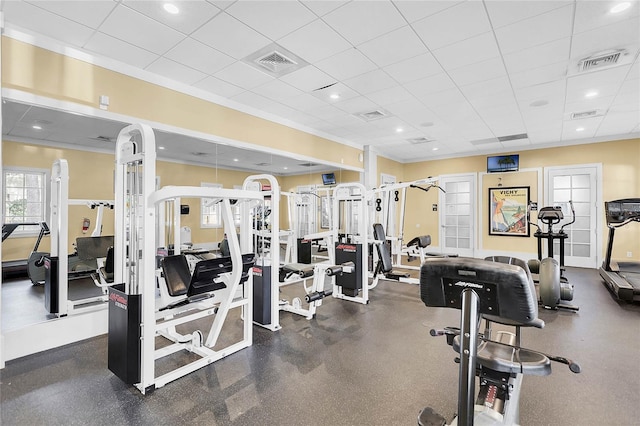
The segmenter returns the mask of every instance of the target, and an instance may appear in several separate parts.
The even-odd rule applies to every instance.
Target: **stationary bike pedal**
[[[446,419],[429,407],[425,407],[419,414],[418,419],[418,426],[446,426]]]

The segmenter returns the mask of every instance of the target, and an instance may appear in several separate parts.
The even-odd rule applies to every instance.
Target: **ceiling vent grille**
[[[302,163],[298,164],[299,166],[304,167],[314,167],[318,165],[319,164],[309,162],[307,163]]]
[[[624,50],[616,50],[618,51],[609,52],[592,56],[584,59],[580,61],[579,66],[579,70],[582,72],[589,71],[594,69],[616,65],[619,61]]]
[[[207,155],[209,154],[205,152],[191,152],[191,155],[198,157],[208,156]]]
[[[256,163],[255,166],[262,167],[270,166],[271,164],[272,163],[263,162],[261,163]]]
[[[497,143],[499,142],[498,138],[485,138],[487,139],[473,140],[469,142],[474,146],[488,144],[493,143]]]
[[[528,138],[528,134],[524,133],[522,134],[517,134],[504,136],[498,137],[498,141],[503,142],[513,141],[516,140],[524,139]]]
[[[100,135],[100,136],[90,138],[93,140],[104,142],[114,142],[116,138],[109,137]]]
[[[573,120],[577,120],[595,117],[603,115],[603,110],[599,110],[595,109],[597,110],[591,110],[579,112],[572,113],[571,115],[571,119]]]
[[[374,121],[383,118],[388,117],[388,115],[385,111],[379,110],[375,110],[373,111],[363,112],[355,114],[358,117],[365,120],[366,121]]]
[[[298,56],[279,45],[274,42],[246,57],[242,61],[256,69],[276,77],[280,77],[290,73],[310,64]]]
[[[425,137],[419,137],[417,138],[407,139],[408,142],[414,145],[426,144],[427,143],[434,142],[434,140],[433,139],[429,139]]]

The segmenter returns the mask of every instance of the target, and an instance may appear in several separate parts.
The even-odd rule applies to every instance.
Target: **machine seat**
[[[518,349],[498,343],[482,341],[478,346],[477,361],[480,366],[500,372],[507,373],[520,373],[526,375],[546,376],[551,374],[551,362],[549,358],[539,353],[522,348]],[[455,336],[452,346],[454,350],[459,353],[460,349],[460,345],[459,336]]]
[[[416,246],[420,248],[424,248],[428,247],[431,243],[431,239],[430,235],[422,235],[424,236],[419,236],[414,238],[407,243],[407,247]]]
[[[108,248],[107,253],[106,259],[104,265],[98,269],[99,273],[106,283],[110,284],[114,282],[114,247],[112,246]]]
[[[378,223],[373,225],[374,233],[374,239],[379,242],[375,243],[379,257],[379,261],[375,272],[382,272],[387,279],[398,280],[402,278],[409,278],[411,274],[403,272],[395,271],[393,269],[391,254],[389,246],[386,241],[386,235],[382,224]]]

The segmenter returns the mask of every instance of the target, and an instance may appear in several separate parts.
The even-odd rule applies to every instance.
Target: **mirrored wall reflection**
[[[4,99],[2,112],[3,168],[36,169],[45,173],[43,193],[47,193],[52,165],[56,160],[66,158],[69,163],[69,199],[113,199],[114,154],[117,135],[128,123]],[[246,176],[253,174],[274,174],[285,191],[301,185],[322,185],[322,173],[335,173],[339,183],[347,173],[350,181],[359,180],[359,173],[352,171],[343,172],[339,168],[318,162],[233,146],[215,139],[198,138],[170,132],[165,129],[155,129],[158,165],[158,186],[175,185],[200,185],[204,183],[220,184],[228,189],[241,186]],[[33,252],[50,253],[50,235],[43,235],[37,247],[38,231],[15,233],[3,242],[3,263],[2,308],[2,330],[18,329],[55,318],[45,306],[44,285],[33,285],[30,279],[19,271],[27,266]],[[90,235],[98,220],[94,211],[83,206],[70,207],[68,220],[69,254],[74,254],[76,238]],[[195,238],[208,242],[218,242],[221,238],[217,229],[202,228],[201,207],[195,201],[187,200],[185,204],[191,204],[191,214],[182,218],[183,225],[191,227]],[[101,292],[86,276],[86,280],[69,280],[69,298],[85,298]],[[106,211],[101,221],[102,235],[114,235],[113,213]],[[49,207],[43,214],[42,221],[49,221]],[[41,200],[44,205],[49,206],[49,195]],[[282,208],[281,215],[287,215],[287,210]]]

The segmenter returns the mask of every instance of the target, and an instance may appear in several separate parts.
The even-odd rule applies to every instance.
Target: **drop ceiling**
[[[191,93],[214,94],[242,107],[263,112],[330,138],[358,146],[369,146],[382,155],[403,162],[568,145],[640,136],[640,3],[632,0],[628,9],[615,14],[611,10],[619,1],[478,1],[173,1],[180,11],[174,15],[165,12],[162,1],[8,1],[2,2],[6,29],[61,43],[107,61],[112,69],[123,70],[130,66],[173,80]],[[276,75],[246,62],[248,58],[271,45],[302,59],[297,69]],[[581,71],[582,60],[618,52],[618,63],[597,60],[591,71]]]

